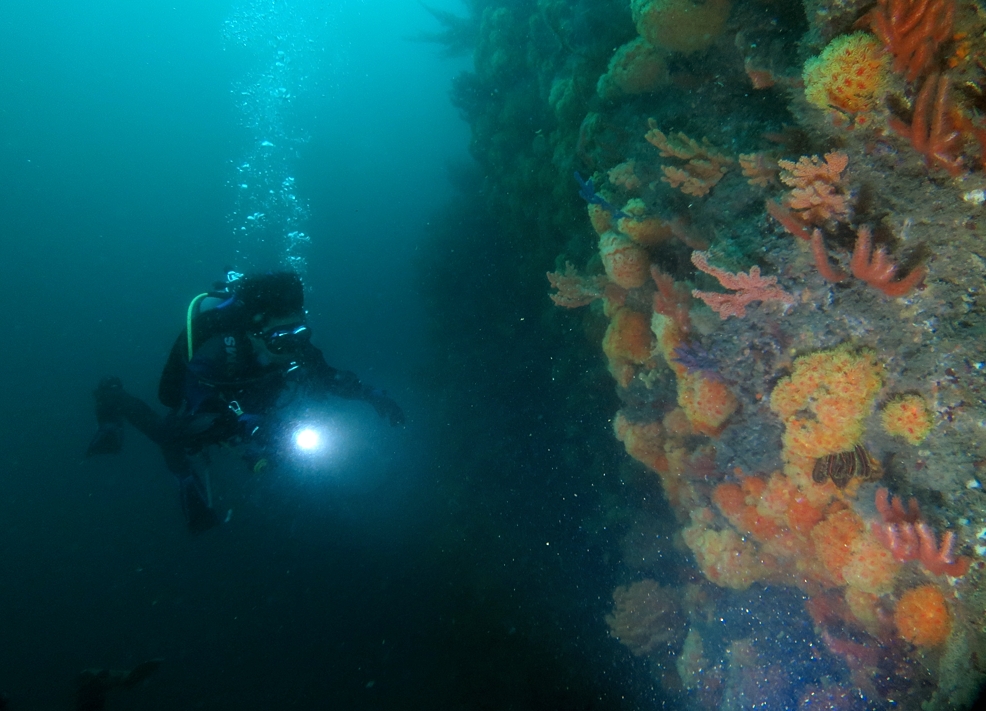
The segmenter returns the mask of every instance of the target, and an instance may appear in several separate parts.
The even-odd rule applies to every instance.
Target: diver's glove
[[[197,475],[193,474],[187,474],[179,479],[179,493],[182,510],[187,522],[189,529],[192,533],[201,533],[218,525],[219,519],[215,512],[208,504],[205,489]]]
[[[102,379],[97,387],[93,392],[96,408],[96,415],[99,429],[90,442],[86,452],[86,457],[97,455],[118,453],[122,448],[124,431],[123,426],[122,401],[125,394],[121,380],[115,377],[107,377]]]
[[[385,391],[372,389],[367,394],[365,399],[373,406],[379,416],[383,418],[389,419],[391,425],[396,426],[403,425],[405,421],[404,413],[398,404],[391,398],[387,395]]]

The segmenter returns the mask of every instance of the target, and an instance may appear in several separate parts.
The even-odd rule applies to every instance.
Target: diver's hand
[[[396,426],[403,425],[405,421],[404,413],[398,404],[383,391],[377,390],[371,390],[366,399],[374,408],[379,416],[383,418],[389,419],[391,425]]]

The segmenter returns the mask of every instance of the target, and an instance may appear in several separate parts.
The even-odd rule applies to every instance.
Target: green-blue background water
[[[601,621],[612,585],[601,555],[579,530],[578,490],[536,430],[552,410],[552,393],[537,391],[549,371],[537,337],[512,358],[530,359],[531,378],[501,383],[502,403],[471,393],[474,422],[448,422],[434,387],[471,364],[449,357],[428,336],[443,315],[428,312],[419,298],[423,251],[441,249],[431,239],[444,210],[462,200],[449,167],[467,165],[468,129],[447,99],[451,78],[466,65],[408,37],[433,28],[434,19],[412,0],[315,2],[40,0],[0,3],[0,297],[4,318],[0,368],[0,682],[16,710],[69,708],[73,676],[86,667],[127,667],[153,656],[166,660],[158,674],[139,689],[110,699],[110,709],[377,708],[579,708],[620,706],[620,698],[650,697]],[[318,473],[285,471],[255,478],[231,457],[215,462],[216,491],[232,518],[221,530],[192,538],[183,525],[172,480],[154,447],[131,430],[122,456],[84,462],[82,455],[94,428],[90,391],[102,375],[118,374],[131,392],[149,400],[190,298],[220,278],[225,267],[265,268],[283,261],[288,208],[269,216],[268,232],[236,236],[252,200],[290,173],[309,245],[302,247],[311,323],[329,362],[389,391],[408,411],[408,426],[392,431],[363,405],[339,406],[343,442]],[[236,169],[257,156],[266,129],[277,129],[265,175],[246,180]],[[476,460],[456,469],[443,446],[481,432]],[[454,330],[482,332],[484,303],[462,303]],[[481,267],[475,278],[507,293],[512,287]],[[449,302],[469,298],[449,284]],[[257,88],[289,91],[275,99]]]

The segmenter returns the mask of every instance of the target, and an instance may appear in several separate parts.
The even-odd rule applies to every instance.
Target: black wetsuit
[[[329,395],[365,400],[394,424],[403,424],[403,412],[385,393],[364,386],[355,374],[328,366],[320,350],[307,341],[300,342],[273,363],[269,354],[255,349],[245,328],[228,325],[225,313],[208,311],[195,317],[192,360],[188,359],[187,334],[183,331],[175,342],[159,382],[159,400],[171,410],[163,417],[140,399],[124,391],[118,379],[105,379],[96,392],[97,414],[101,429],[120,428],[124,419],[160,446],[168,469],[178,477],[183,510],[193,530],[206,530],[217,523],[190,457],[211,445],[248,440],[262,451],[276,429],[276,409],[282,405],[285,394],[317,400]],[[90,454],[119,451],[119,443],[109,447],[97,438],[101,448],[90,447]]]

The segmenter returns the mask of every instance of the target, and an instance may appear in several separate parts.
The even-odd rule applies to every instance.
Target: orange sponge
[[[934,422],[931,410],[924,398],[915,394],[909,394],[894,398],[884,409],[881,415],[881,421],[886,432],[892,435],[902,437],[913,445],[917,445],[925,439],[933,427]]]
[[[614,431],[618,440],[624,443],[625,448],[628,454],[655,472],[665,472],[668,468],[668,463],[665,448],[664,430],[659,422],[630,422],[621,410],[614,420]]]
[[[836,38],[825,48],[820,56],[809,59],[804,66],[805,95],[809,102],[823,109],[834,108],[851,113],[874,109],[885,92],[889,70],[889,60],[880,41],[868,33],[858,32]]]
[[[670,80],[664,59],[665,53],[654,47],[642,37],[637,37],[618,49],[611,60],[607,72],[601,76],[597,84],[597,94],[604,99],[615,99],[625,95],[641,94],[653,91]]]
[[[678,404],[685,412],[695,431],[710,436],[718,436],[725,427],[729,418],[737,410],[739,403],[732,391],[721,381],[707,376],[700,372],[679,373],[677,382],[678,392]]]
[[[707,0],[701,4],[690,0],[631,0],[632,15],[639,34],[652,44],[669,50],[687,53],[707,49],[723,30],[731,9],[731,0]]]
[[[641,247],[626,237],[615,232],[610,231],[602,235],[599,242],[599,251],[607,276],[619,286],[628,289],[641,287],[650,277],[650,266],[647,252]]]
[[[603,342],[603,348],[604,352],[610,360],[620,360],[641,364],[650,359],[652,347],[653,335],[650,329],[650,316],[626,308],[620,308],[614,314],[607,329]]]
[[[946,600],[936,585],[928,584],[910,590],[902,595],[895,610],[894,619],[899,633],[902,638],[920,647],[930,647],[939,645],[947,639],[951,631],[951,617]]]
[[[602,235],[613,229],[613,224],[612,213],[600,205],[594,203],[587,206],[588,214],[592,225],[597,234]]]

